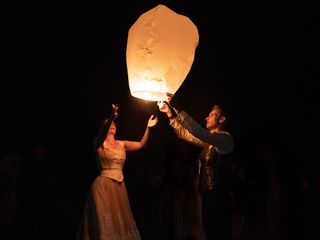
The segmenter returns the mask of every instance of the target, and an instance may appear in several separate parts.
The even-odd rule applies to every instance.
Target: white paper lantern
[[[126,56],[129,86],[130,90],[132,96],[152,101],[158,101],[165,100],[167,92],[174,94],[179,88],[185,79],[190,70],[194,60],[195,51],[199,41],[199,37],[197,28],[188,17],[176,13],[164,5],[159,5],[154,8],[141,15],[129,30],[128,35]]]

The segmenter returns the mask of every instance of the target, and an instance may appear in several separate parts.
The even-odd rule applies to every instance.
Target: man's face
[[[212,129],[216,129],[220,127],[220,123],[221,113],[218,109],[213,109],[205,119],[206,121],[206,128],[210,130]]]

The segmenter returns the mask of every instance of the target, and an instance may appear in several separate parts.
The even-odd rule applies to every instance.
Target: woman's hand
[[[158,121],[157,117],[154,117],[154,115],[151,115],[148,121],[147,126],[148,128],[152,127],[156,125]]]
[[[118,106],[117,106],[113,104],[112,105],[112,117],[113,115],[115,120],[116,119],[118,115]]]

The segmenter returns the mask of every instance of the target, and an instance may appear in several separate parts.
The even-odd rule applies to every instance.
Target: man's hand
[[[169,118],[173,118],[177,116],[174,109],[172,108],[171,107],[168,103],[169,102],[163,101],[158,101],[157,104],[159,108],[160,111],[166,113],[168,117]]]
[[[158,100],[157,105],[160,111],[166,113],[170,110],[167,102],[163,101],[159,101]]]
[[[182,108],[176,96],[172,94],[168,93],[167,92],[168,101],[170,106],[176,113],[177,115],[182,109]]]

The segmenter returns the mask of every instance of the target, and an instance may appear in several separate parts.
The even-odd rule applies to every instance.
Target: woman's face
[[[113,122],[112,121],[109,131],[109,135],[110,133],[115,134],[116,132],[116,124]]]

